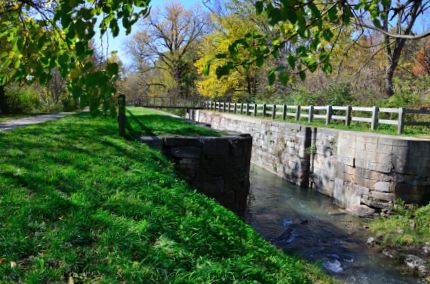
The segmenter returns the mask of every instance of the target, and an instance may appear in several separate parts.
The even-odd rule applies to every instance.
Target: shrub
[[[10,111],[12,113],[27,113],[33,111],[39,107],[39,93],[32,87],[22,87],[14,85],[6,89],[7,101],[9,105]]]

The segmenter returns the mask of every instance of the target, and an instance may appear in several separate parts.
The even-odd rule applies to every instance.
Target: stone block
[[[384,182],[378,181],[380,182],[376,182],[374,187],[376,191],[383,192],[390,192],[391,190],[391,183],[389,182]]]
[[[196,158],[200,157],[201,152],[201,148],[197,147],[190,146],[187,146],[183,147],[175,147],[170,149],[170,153],[173,157],[182,158],[192,158],[196,159]]]
[[[350,212],[354,215],[360,217],[367,217],[371,216],[375,213],[375,209],[374,209],[362,204],[359,205],[354,207],[347,210]]]
[[[394,201],[395,197],[395,194],[393,193],[389,193],[376,191],[372,191],[371,190],[370,195],[373,199],[375,199],[388,202],[390,201]]]

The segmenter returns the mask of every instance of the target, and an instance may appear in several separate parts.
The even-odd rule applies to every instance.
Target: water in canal
[[[251,171],[251,186],[246,215],[246,220],[265,238],[280,248],[285,249],[311,261],[321,263],[325,270],[339,279],[351,283],[427,283],[416,278],[402,275],[394,262],[373,249],[368,248],[366,242],[369,234],[363,226],[362,220],[348,214],[342,214],[341,210],[333,204],[333,200],[314,191],[300,188],[290,184],[277,176],[266,171],[254,165]]]

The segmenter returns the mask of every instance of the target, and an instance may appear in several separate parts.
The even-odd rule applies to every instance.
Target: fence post
[[[237,111],[237,104],[235,101],[234,106],[234,113],[238,112]]]
[[[287,112],[287,106],[285,103],[283,106],[283,115],[282,115],[284,122],[286,120]]]
[[[230,114],[231,110],[231,102],[228,102],[228,111]]]
[[[399,108],[398,113],[398,133],[399,135],[403,133],[404,129],[404,117],[405,111],[404,113],[404,108]]]
[[[267,108],[266,104],[263,104],[263,117],[266,117],[266,114]]]
[[[241,103],[240,108],[240,114],[243,114],[243,109],[244,105],[245,104]]]
[[[296,106],[295,120],[297,121],[301,120],[300,119],[301,106],[299,105]]]
[[[276,104],[273,104],[272,114],[272,118],[274,121],[276,117],[276,113],[277,109],[275,108],[277,108]]]
[[[125,95],[121,94],[118,97],[118,118],[119,134],[120,136],[125,137],[126,135],[126,129],[125,131],[126,125],[126,118],[125,111],[126,103],[126,99]]]
[[[346,126],[350,126],[351,122],[352,112],[352,106],[348,105],[346,108],[345,119],[345,124]]]
[[[246,115],[249,115],[249,103],[247,103],[246,106]]]
[[[308,122],[312,122],[313,120],[314,110],[314,106],[312,105],[308,107],[310,108],[309,109]]]
[[[258,111],[258,105],[256,104],[254,104],[254,115],[256,118]]]
[[[330,124],[331,123],[332,113],[332,107],[331,105],[327,105],[326,114],[326,125]]]
[[[378,127],[379,108],[379,107],[374,106],[372,110],[372,115],[371,128],[372,130],[376,130]]]
[[[226,112],[226,103],[224,100],[223,105],[223,112]]]

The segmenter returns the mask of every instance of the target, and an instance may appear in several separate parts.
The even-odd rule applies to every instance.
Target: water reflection
[[[358,218],[344,212],[333,204],[332,199],[311,190],[302,189],[288,183],[277,176],[266,171],[254,165],[251,170],[251,185],[247,211],[245,217],[248,223],[252,225],[263,237],[279,247],[293,252],[298,255],[311,261],[321,263],[325,270],[339,279],[352,283],[426,283],[413,277],[402,275],[396,267],[394,262],[377,252],[367,247],[366,242],[368,233],[363,227],[362,221]]]

